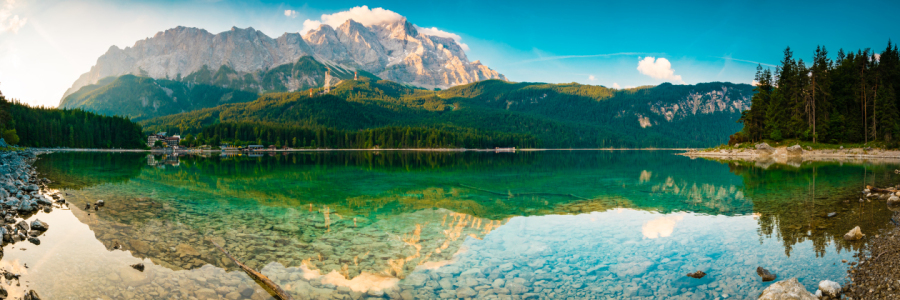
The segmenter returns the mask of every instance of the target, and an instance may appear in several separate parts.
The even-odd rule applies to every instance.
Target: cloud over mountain
[[[368,6],[363,5],[348,10],[330,14],[325,14],[321,15],[320,20],[305,20],[300,32],[303,36],[310,31],[319,28],[320,25],[328,25],[333,28],[337,28],[346,21],[351,19],[365,26],[370,26],[385,23],[395,22],[406,19],[402,15],[386,9],[380,8],[369,9]]]
[[[640,73],[655,79],[669,80],[677,83],[684,84],[681,75],[675,75],[670,62],[665,58],[656,58],[648,56],[639,61],[637,69]]]

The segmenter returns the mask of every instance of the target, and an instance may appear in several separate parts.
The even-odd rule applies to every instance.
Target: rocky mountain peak
[[[349,70],[362,69],[385,79],[430,88],[438,87],[443,88],[488,79],[506,79],[503,75],[480,64],[469,64],[465,53],[457,43],[451,38],[420,34],[412,23],[404,19],[366,26],[352,19],[346,21],[336,29],[324,24],[302,36],[297,33],[286,33],[275,40],[252,27],[244,28],[232,27],[229,31],[213,34],[203,29],[180,26],[156,33],[153,37],[137,41],[133,46],[122,49],[112,46],[97,62],[90,71],[80,76],[62,98],[73,93],[82,87],[97,83],[101,78],[130,74],[155,78],[182,78],[206,68],[214,74],[221,66],[228,66],[238,76],[297,62],[301,57],[312,56],[315,60]]]

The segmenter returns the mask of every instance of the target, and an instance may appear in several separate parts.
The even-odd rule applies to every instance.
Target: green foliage
[[[38,107],[32,107],[21,103],[8,101],[0,93],[0,131],[7,143],[30,147],[61,147],[84,148],[145,148],[145,142],[140,125],[122,117],[109,117],[77,109],[61,109]]]
[[[701,147],[726,142],[729,134],[741,128],[738,110],[695,115],[669,120],[652,110],[651,106],[665,106],[683,101],[692,93],[706,94],[727,89],[736,97],[749,96],[753,93],[750,86],[725,83],[713,83],[690,86],[665,85],[624,90],[614,90],[599,86],[571,84],[513,83],[496,80],[489,80],[439,91],[420,89],[398,83],[361,77],[360,80],[345,80],[326,95],[316,94],[311,98],[307,92],[265,94],[254,102],[231,104],[143,121],[146,131],[163,131],[189,133],[204,132],[204,136],[211,137],[203,128],[223,124],[254,124],[272,127],[288,126],[310,130],[320,128],[345,132],[356,132],[386,128],[407,128],[438,129],[452,133],[509,134],[533,138],[537,142],[511,143],[506,146],[538,145],[555,148],[624,147]],[[244,137],[240,140],[254,140],[275,145],[279,140],[262,136]],[[644,128],[639,124],[637,115],[645,116],[657,125]],[[292,135],[281,137],[282,144],[293,139]],[[297,144],[312,146],[299,138]],[[234,138],[220,135],[226,141]]]
[[[327,69],[331,68],[333,77],[339,80],[352,79],[354,75],[353,71],[323,64],[308,56],[304,56],[294,63],[285,64],[271,69],[248,73],[237,72],[228,65],[223,65],[214,71],[205,65],[198,70],[182,78],[180,73],[174,80],[149,78],[145,76],[126,75],[101,79],[97,84],[85,86],[61,100],[60,108],[79,108],[107,115],[120,115],[130,117],[137,121],[232,103],[239,103],[255,100],[260,92],[286,92],[290,90],[301,91],[322,86]],[[379,80],[376,75],[360,70],[359,78]]]
[[[900,51],[889,41],[887,46],[875,60],[876,52],[869,49],[846,53],[840,49],[835,60],[830,59],[824,46],[816,48],[810,67],[801,59],[795,59],[789,47],[784,52],[784,58],[775,72],[758,67],[755,81],[759,83],[750,110],[744,113],[740,121],[744,124],[748,139],[755,142],[768,138],[775,140],[790,139],[838,144],[855,143],[871,143],[892,145],[900,133],[900,103],[896,96],[900,87]]]
[[[95,85],[87,86],[68,96],[61,103],[60,108],[79,108],[107,115],[117,115],[126,116],[138,120],[167,115],[225,104],[251,101],[257,98],[257,94],[253,93],[209,85],[185,83],[171,80],[124,75],[113,79],[106,79]]]
[[[261,144],[265,146],[274,145],[278,147],[286,145],[297,148],[337,148],[341,149],[400,148],[479,148],[512,147],[529,148],[538,146],[538,141],[531,136],[493,132],[483,132],[471,129],[452,127],[386,127],[362,130],[338,130],[326,128],[291,126],[278,124],[246,123],[221,123],[201,128],[198,135],[205,137],[194,142],[200,144],[219,145],[223,143],[233,145]]]
[[[15,129],[7,129],[9,130],[4,130],[2,133],[2,137],[8,145],[18,145],[20,138],[19,138]]]

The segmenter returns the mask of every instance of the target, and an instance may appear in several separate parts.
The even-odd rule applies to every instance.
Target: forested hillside
[[[126,118],[105,116],[79,110],[33,107],[14,101],[8,101],[0,92],[0,132],[8,144],[32,147],[110,148],[127,148],[131,149],[144,148],[146,144],[140,125]]]
[[[300,130],[321,130],[356,131],[383,128],[421,128],[438,129],[458,134],[487,134],[497,138],[504,135],[514,135],[533,138],[535,142],[523,142],[508,146],[522,146],[529,145],[554,148],[623,147],[705,147],[725,142],[729,134],[740,129],[741,125],[736,122],[752,96],[752,86],[727,83],[710,83],[695,85],[664,85],[624,90],[577,84],[512,83],[498,80],[489,80],[438,91],[416,89],[389,81],[364,78],[358,80],[345,80],[326,95],[318,93],[311,97],[308,92],[267,94],[252,102],[226,105],[143,121],[146,130],[191,133],[206,132],[205,138],[226,141],[235,138],[205,131],[207,127],[219,124],[255,124],[261,128],[287,126]],[[272,144],[294,139],[289,135],[270,138],[265,133],[243,135],[240,139]],[[457,143],[443,146],[462,146]],[[297,145],[311,146],[309,142]]]
[[[324,86],[327,70],[331,70],[331,83],[335,84],[344,79],[354,79],[354,71],[323,64],[308,56],[303,56],[295,62],[251,73],[239,73],[227,65],[220,66],[214,70],[207,66],[184,77],[180,75],[170,79],[154,79],[146,76],[126,75],[101,79],[98,83],[85,86],[62,99],[60,108],[78,108],[107,115],[127,116],[137,121],[217,106],[223,104],[247,102],[257,99],[259,93],[298,91]],[[357,75],[372,78],[378,78],[366,71],[359,71]]]
[[[842,49],[838,51],[835,60],[831,59],[825,47],[817,47],[810,62],[795,58],[790,48],[786,49],[780,66],[773,71],[759,67],[756,76],[757,85],[751,109],[743,113],[741,120],[745,125],[744,129],[732,136],[731,143],[750,141],[793,139],[830,143],[859,143],[878,142],[896,148],[900,132],[899,112],[900,104],[897,96],[900,91],[900,53],[897,46],[889,43],[881,53],[868,49],[846,52]]]
[[[176,80],[156,79],[131,75],[126,75],[116,78],[112,77],[106,78],[94,85],[85,86],[76,92],[66,97],[60,104],[60,108],[77,108],[112,116],[116,115],[130,117],[137,121],[155,117],[169,115],[203,108],[214,107],[221,104],[253,101],[259,96],[255,93],[237,90],[213,85],[184,82]]]

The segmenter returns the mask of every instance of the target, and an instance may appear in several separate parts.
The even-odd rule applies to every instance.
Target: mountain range
[[[277,91],[276,86],[292,91],[324,85],[324,75],[299,72],[284,72],[272,77],[270,70],[298,63],[301,58],[310,57],[330,68],[346,72],[365,71],[381,78],[426,88],[444,88],[489,79],[507,79],[478,61],[470,62],[461,47],[451,38],[429,35],[418,32],[415,26],[404,19],[365,26],[350,18],[336,29],[324,24],[302,35],[298,33],[286,33],[274,39],[253,28],[242,29],[234,27],[228,31],[216,34],[198,28],[178,27],[164,31],[124,49],[112,46],[100,57],[90,71],[81,75],[65,93],[62,100],[86,86],[95,85],[105,78],[131,75],[190,82],[206,73],[222,76],[216,80],[236,82],[242,90],[259,93]],[[330,84],[336,84],[341,78],[334,78]]]
[[[423,134],[451,136],[447,143],[434,140],[427,145],[453,146],[450,140],[465,141],[466,145],[497,145],[519,140],[526,146],[587,148],[592,147],[706,147],[726,142],[730,134],[743,128],[737,121],[748,107],[754,91],[751,85],[714,82],[691,85],[666,84],[625,89],[576,84],[514,83],[477,61],[470,62],[459,44],[450,38],[422,34],[404,18],[365,26],[351,19],[336,28],[324,24],[304,34],[286,33],[274,39],[252,28],[229,30],[215,35],[198,28],[176,27],[122,49],[113,46],[64,94],[60,108],[77,108],[108,115],[124,116],[141,123],[146,131],[163,131],[215,135],[219,132],[230,132],[220,138],[265,143],[285,142],[309,133],[321,136],[320,130],[330,130],[328,135],[358,135],[360,131],[375,130],[388,135],[411,128]],[[255,128],[238,134],[230,127]],[[350,145],[347,141],[332,141],[330,145]],[[376,145],[359,142],[352,146]]]

